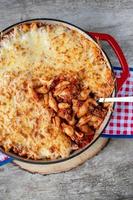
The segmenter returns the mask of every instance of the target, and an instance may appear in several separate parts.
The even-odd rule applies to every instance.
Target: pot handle
[[[117,57],[122,68],[122,72],[121,77],[117,78],[116,79],[118,92],[120,90],[122,86],[129,76],[129,68],[125,57],[122,50],[117,42],[111,35],[103,33],[87,32],[87,33],[95,39],[98,40],[103,40],[108,42],[114,51]]]

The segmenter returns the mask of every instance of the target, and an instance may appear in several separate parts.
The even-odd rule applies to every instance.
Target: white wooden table
[[[81,166],[68,172],[59,174],[43,176],[31,174],[22,170],[17,167],[10,164],[0,168],[0,200],[59,200],[82,200],[133,200],[133,139],[127,139],[125,140],[111,140],[107,147],[97,156],[88,161]],[[121,45],[129,63],[133,67],[133,0],[96,0],[92,1],[82,0],[61,0],[45,0],[47,1],[39,0],[38,1],[32,0],[0,0],[0,28],[1,30],[14,23],[31,18],[44,17],[62,19],[75,24],[86,30],[109,33],[115,37]],[[113,64],[117,64],[115,58],[106,44],[105,47],[110,55]]]

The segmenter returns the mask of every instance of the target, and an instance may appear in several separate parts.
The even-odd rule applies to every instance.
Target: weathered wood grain
[[[21,170],[17,167],[10,164],[0,168],[0,200],[38,200],[70,200],[82,200],[133,200],[133,140],[112,140],[106,148],[100,154],[79,167],[69,172],[58,174],[45,176],[29,174],[29,173]],[[66,20],[79,26],[86,30],[104,32],[108,33],[114,36],[121,45],[129,63],[129,64],[133,66],[133,0],[96,0],[92,1],[82,0],[45,0],[47,1],[39,0],[38,1],[32,0],[0,0],[0,30],[1,30],[14,23],[23,20],[40,17],[46,17]],[[108,47],[105,45],[113,63],[116,64],[116,59]]]

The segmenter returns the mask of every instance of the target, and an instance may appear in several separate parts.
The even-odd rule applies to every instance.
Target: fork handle
[[[100,102],[133,102],[133,96],[127,97],[129,96],[125,97],[119,97],[105,98],[101,98],[97,101]]]

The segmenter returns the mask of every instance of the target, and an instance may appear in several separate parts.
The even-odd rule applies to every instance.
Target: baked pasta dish
[[[82,34],[63,25],[57,24],[51,24],[35,23],[24,24],[18,25],[9,32],[5,34],[1,34],[0,41],[0,147],[6,152],[12,152],[22,157],[35,160],[48,159],[50,160],[69,157],[72,152],[82,148],[91,142],[104,119],[109,109],[110,105],[106,103],[97,103],[97,98],[111,96],[114,86],[114,79],[111,70],[103,53],[99,46],[94,43],[93,40],[87,38]]]

